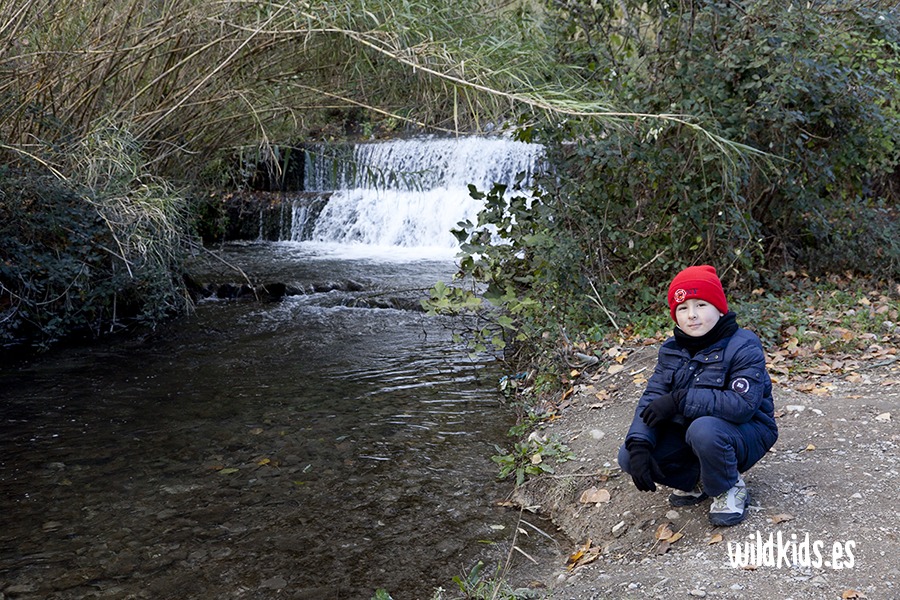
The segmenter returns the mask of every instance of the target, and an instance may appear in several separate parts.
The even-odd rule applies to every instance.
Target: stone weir
[[[500,183],[511,192],[528,195],[533,176],[542,170],[544,150],[540,145],[520,142],[504,137],[473,137],[462,138],[417,138],[355,144],[310,145],[282,154],[293,158],[277,168],[256,167],[256,175],[248,183],[258,191],[228,193],[222,197],[228,217],[217,233],[226,240],[248,240],[304,242],[309,241],[340,245],[395,247],[410,249],[441,248],[455,250],[458,244],[451,232],[461,221],[475,221],[483,205],[481,199],[471,196],[470,185],[483,192]]]
[[[308,241],[312,232],[312,226],[332,195],[332,191],[264,191],[248,190],[222,194],[213,200],[220,202],[219,213],[224,217],[217,233],[217,241]]]

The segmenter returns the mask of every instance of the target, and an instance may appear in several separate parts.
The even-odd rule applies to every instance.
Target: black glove
[[[641,411],[640,416],[647,426],[652,427],[656,427],[662,423],[671,419],[679,413],[678,403],[673,395],[669,394],[664,394],[654,399]]]
[[[656,461],[652,456],[652,447],[648,442],[642,441],[635,441],[626,445],[629,453],[629,465],[632,478],[637,489],[641,491],[656,491],[656,486],[653,479],[661,480],[663,475]]]

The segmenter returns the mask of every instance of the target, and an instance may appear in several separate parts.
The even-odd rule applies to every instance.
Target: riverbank
[[[900,364],[895,344],[875,344],[842,368],[820,369],[821,375],[808,370],[792,375],[774,373],[776,410],[780,436],[773,450],[745,476],[753,498],[749,519],[734,528],[713,528],[707,520],[708,503],[675,510],[667,504],[668,488],[642,494],[618,468],[615,459],[646,381],[655,363],[658,343],[616,350],[616,358],[579,374],[557,417],[545,423],[537,434],[566,443],[577,458],[558,465],[555,474],[529,480],[515,491],[515,502],[526,510],[548,514],[573,545],[562,549],[556,564],[521,565],[543,597],[555,600],[583,600],[613,598],[744,598],[749,592],[759,597],[819,600],[823,598],[883,598],[898,595],[896,557],[899,551],[897,493],[900,465],[897,456],[900,391]],[[788,556],[773,565],[756,560],[732,567],[728,551],[759,537],[762,546],[780,536]],[[805,557],[802,548],[805,541],[820,553]]]

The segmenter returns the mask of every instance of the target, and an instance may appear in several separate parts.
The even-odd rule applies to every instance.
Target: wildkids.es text
[[[821,540],[810,540],[809,533],[805,534],[802,540],[795,534],[785,535],[780,531],[775,534],[770,533],[766,540],[758,530],[755,534],[750,534],[744,542],[727,542],[727,551],[730,564],[734,568],[762,567],[789,568],[793,566],[816,569],[827,568],[837,570],[854,568],[856,544],[853,540],[828,544]]]

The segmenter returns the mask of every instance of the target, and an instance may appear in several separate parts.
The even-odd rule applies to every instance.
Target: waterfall
[[[360,144],[353,146],[321,146],[308,148],[305,163],[305,185],[307,192],[332,192],[327,202],[311,221],[309,212],[304,205],[295,205],[291,233],[291,240],[390,247],[456,249],[457,242],[450,232],[461,221],[476,218],[483,204],[471,198],[467,186],[472,184],[482,191],[488,191],[495,182],[512,187],[518,173],[525,173],[524,185],[538,171],[543,155],[543,146],[496,137],[469,137],[465,138],[422,138]]]

